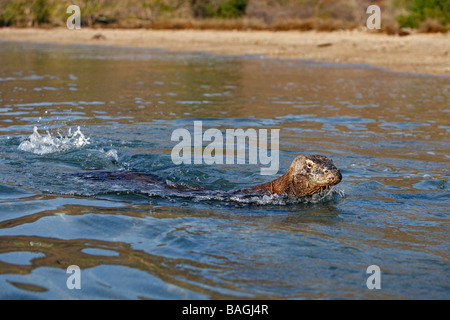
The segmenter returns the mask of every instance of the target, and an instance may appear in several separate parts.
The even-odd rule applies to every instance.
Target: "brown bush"
[[[439,21],[432,19],[428,19],[420,23],[420,25],[418,31],[422,33],[444,33],[448,31],[448,27],[444,27]]]
[[[389,19],[384,19],[381,24],[381,31],[389,35],[394,35],[399,33],[400,31],[400,27],[397,21]]]
[[[260,20],[254,19],[243,18],[233,19],[225,19],[213,18],[203,19],[181,18],[176,19],[158,20],[153,23],[151,27],[153,29],[166,29],[179,30],[183,29],[206,30],[210,29],[215,30],[267,30],[268,26]]]
[[[315,30],[320,31],[335,31],[339,30],[348,29],[354,27],[354,24],[350,23],[351,22],[346,22],[342,20],[329,18],[330,19],[317,19],[316,22],[315,26]]]
[[[267,28],[273,31],[285,31],[292,30],[303,31],[307,31],[314,30],[315,28],[315,23],[314,19],[308,18],[310,19],[292,19],[280,20],[272,22],[270,25],[267,25]]]

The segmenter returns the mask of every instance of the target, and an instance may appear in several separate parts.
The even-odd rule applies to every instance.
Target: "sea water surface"
[[[0,299],[211,299],[234,298],[275,299],[450,299],[449,270],[450,78],[398,73],[362,65],[321,64],[313,61],[263,59],[249,56],[236,57],[100,46],[29,44],[0,42]],[[84,179],[80,172],[103,170],[114,172],[137,171],[156,175],[169,183],[191,189],[204,188],[220,193],[270,181],[284,173],[298,154],[321,154],[331,157],[342,173],[343,180],[332,193],[314,201],[291,202],[282,197],[230,198],[151,190],[144,185],[123,179]],[[170,139],[174,129],[184,128],[192,132],[194,121],[202,121],[204,129],[280,129],[280,170],[276,176],[260,175],[261,164],[175,165],[171,159],[171,152],[176,143]],[[380,268],[381,289],[369,289],[367,268],[374,264]],[[81,289],[69,289],[67,267],[79,265]]]

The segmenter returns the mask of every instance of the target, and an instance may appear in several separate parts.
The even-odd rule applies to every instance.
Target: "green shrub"
[[[31,9],[33,13],[35,20],[37,22],[38,26],[39,24],[48,23],[50,19],[50,10],[46,0],[36,0],[33,4]]]
[[[191,6],[194,16],[198,18],[210,18],[214,17],[223,18],[236,18],[241,17],[245,15],[246,8],[249,0],[191,0]]]
[[[3,26],[10,26],[16,24],[19,19],[24,13],[23,7],[23,3],[19,2],[8,2],[4,1],[1,8],[0,13],[0,25]]]
[[[245,15],[246,8],[248,3],[248,0],[230,0],[222,2],[221,2],[218,8],[217,12],[217,16],[221,18],[237,18],[242,16]]]
[[[410,14],[406,16],[402,15],[398,17],[397,21],[398,21],[401,27],[418,28],[422,22],[428,19],[432,19],[437,21],[444,26],[450,23],[450,0],[412,0],[408,8]]]
[[[34,1],[18,0],[15,1],[12,0],[8,1],[0,1],[0,26],[10,26],[14,25],[19,26],[28,26],[39,25],[47,23],[50,21],[51,13],[51,9],[46,0],[32,0]]]
[[[191,6],[193,13],[194,17],[199,18],[203,18],[212,17],[214,13],[215,10],[214,5],[211,0],[191,0]]]

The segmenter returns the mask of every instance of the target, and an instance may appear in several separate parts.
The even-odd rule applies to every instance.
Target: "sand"
[[[401,37],[370,33],[365,31],[307,32],[288,31],[284,32],[258,31],[174,30],[116,29],[95,29],[83,28],[79,30],[70,30],[66,28],[46,29],[34,29],[0,28],[0,40],[28,42],[72,44],[96,44],[145,48],[155,48],[173,51],[198,51],[221,54],[240,55],[252,55],[277,58],[312,59],[327,62],[331,62],[355,64],[368,64],[396,71],[438,75],[450,76],[450,33],[444,34],[413,34]]]

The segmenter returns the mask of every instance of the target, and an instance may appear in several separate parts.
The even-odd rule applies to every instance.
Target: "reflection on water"
[[[316,64],[310,62],[187,54],[110,47],[15,44],[4,42],[0,44],[0,257],[0,298],[193,298],[449,298],[449,286],[445,280],[449,273],[448,223],[450,146],[449,141],[449,79],[394,73],[374,68]],[[273,177],[261,176],[258,165],[205,165],[175,166],[169,157],[172,147],[171,134],[177,127],[192,130],[194,120],[202,120],[204,129],[251,128],[280,129],[280,174],[284,173],[294,157],[302,152],[329,155],[344,175],[339,187],[345,195],[337,194],[310,203],[291,203],[274,199],[262,202],[245,199],[230,201],[220,197],[181,196],[161,190],[151,192],[137,183],[119,180],[85,180],[77,173],[98,169],[113,171],[134,170],[156,175],[168,182],[194,189],[199,187],[221,192],[262,183]],[[77,264],[82,270],[82,290],[68,290],[66,267]],[[382,273],[382,290],[368,290],[366,268],[374,264],[380,266]]]

